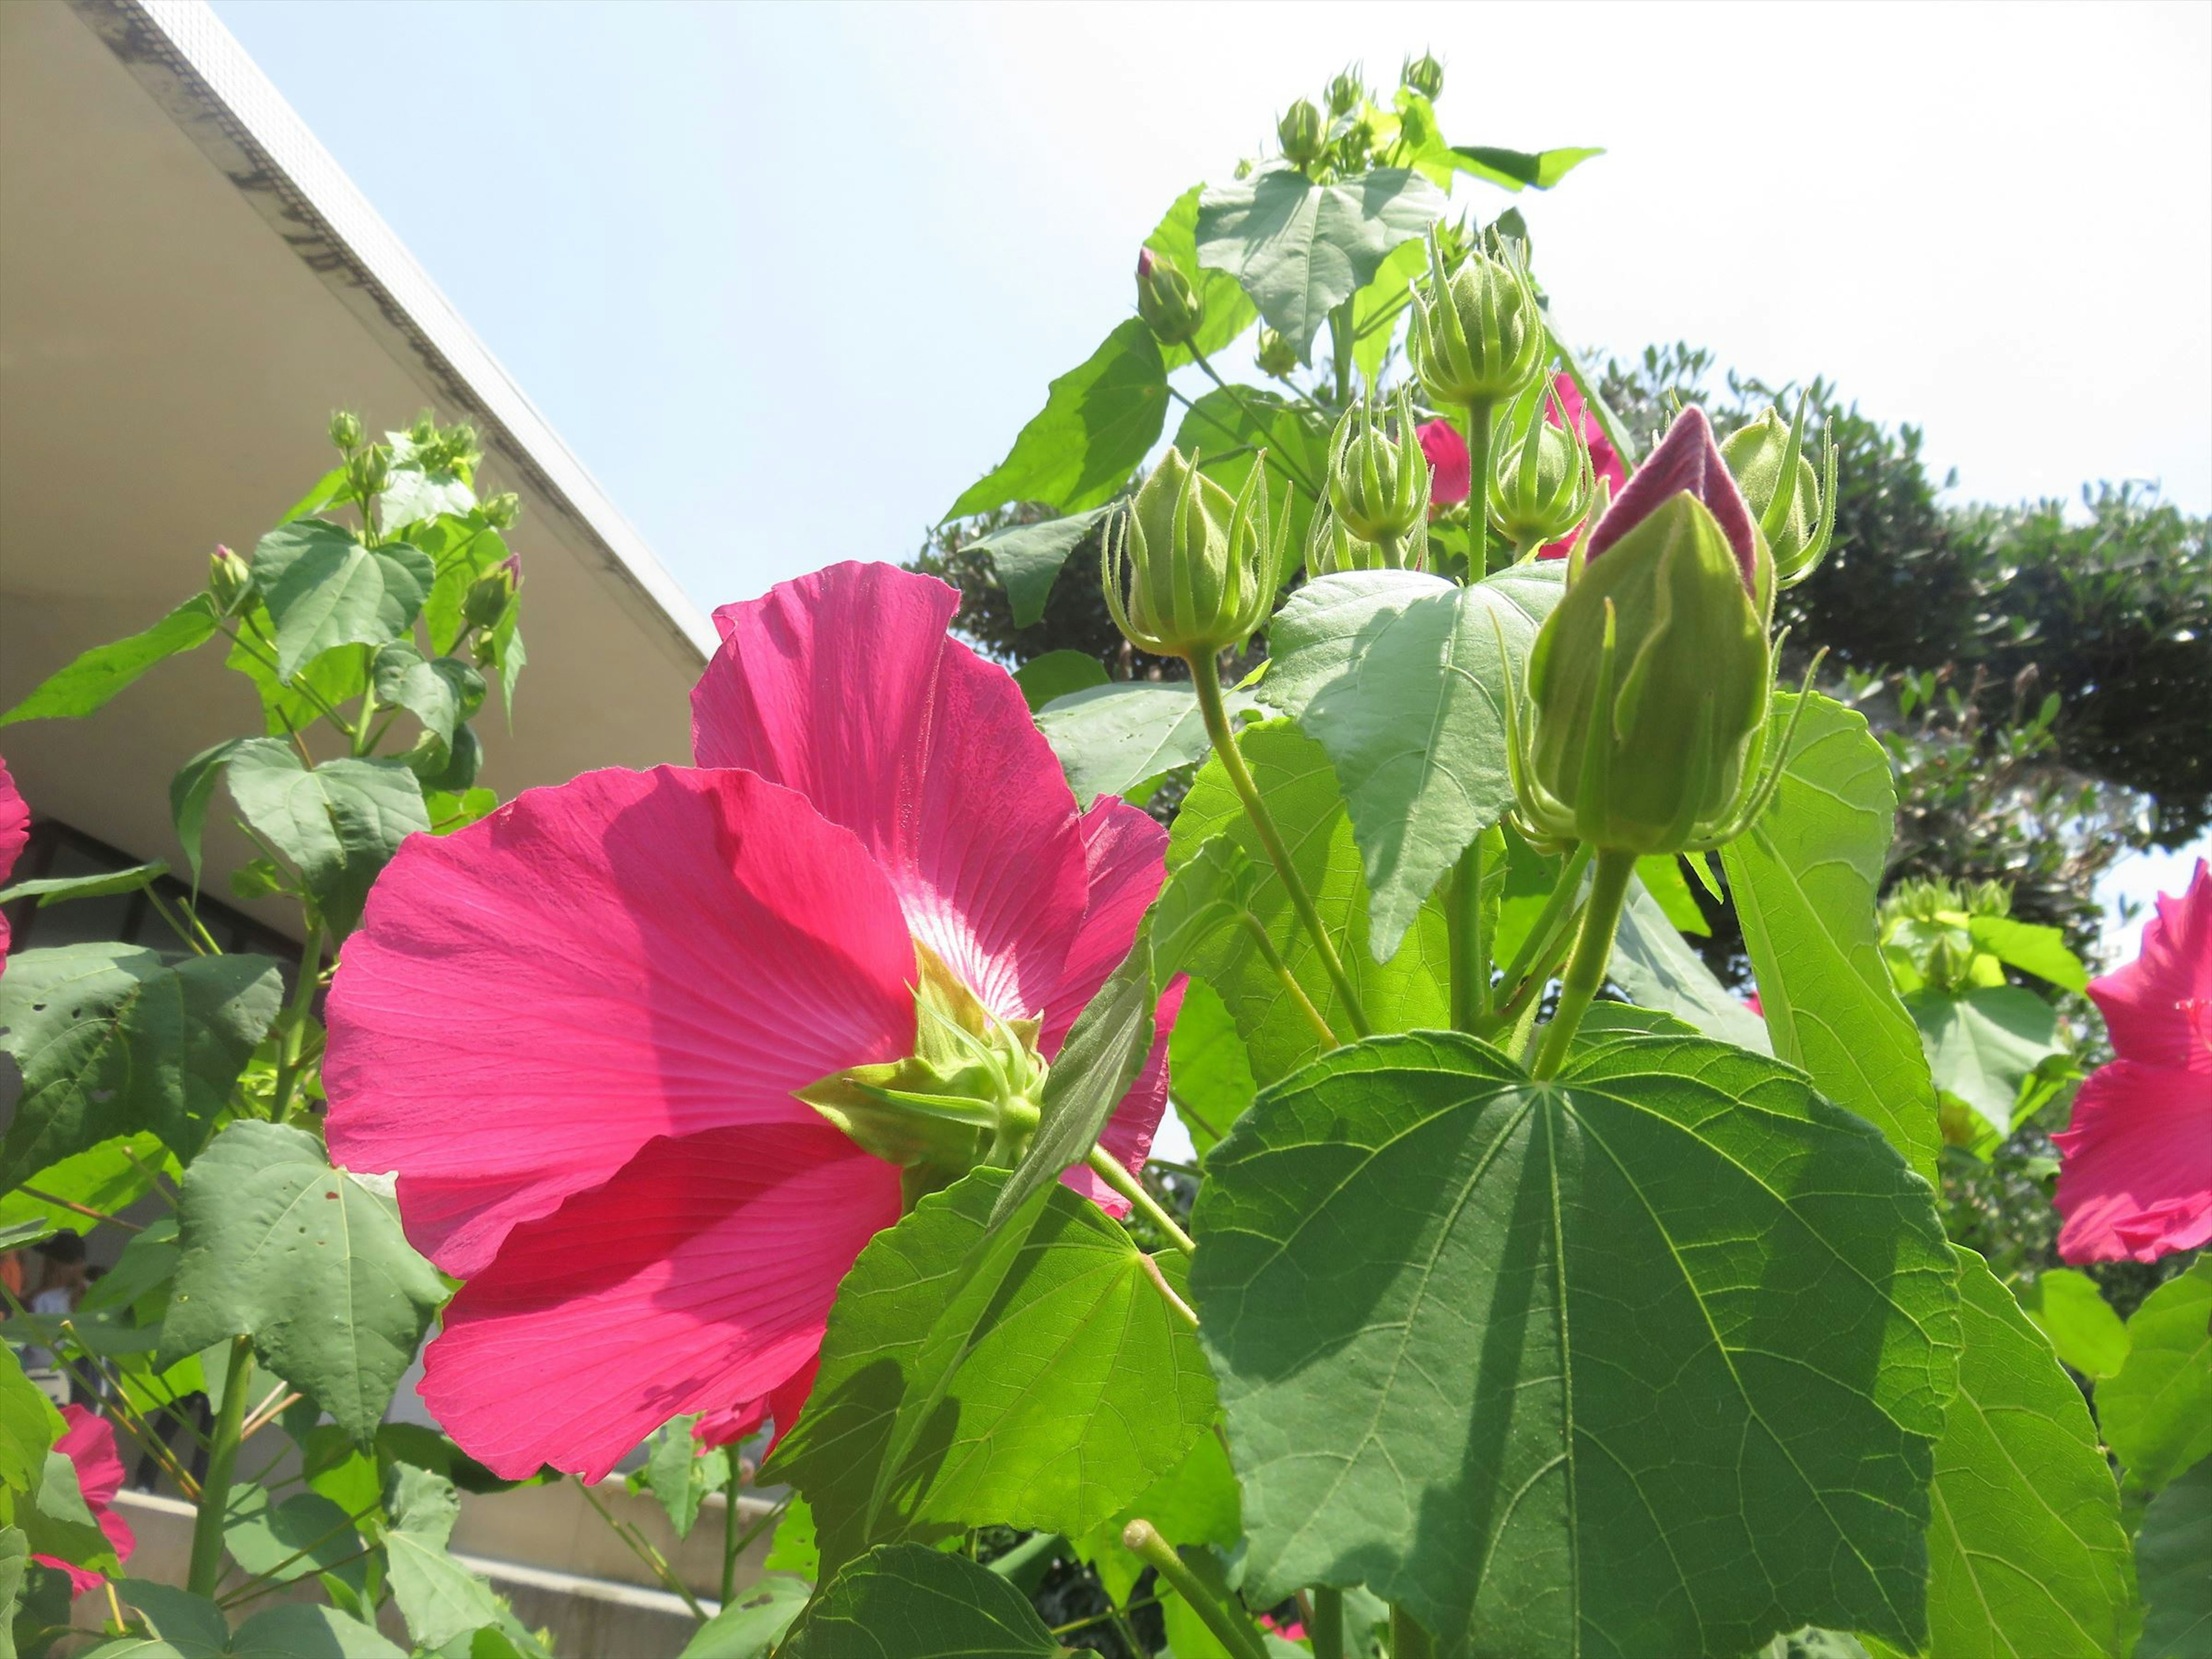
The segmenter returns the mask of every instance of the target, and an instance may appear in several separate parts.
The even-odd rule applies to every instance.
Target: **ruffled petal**
[[[721,1446],[745,1439],[766,1423],[773,1423],[773,1431],[761,1459],[764,1462],[794,1424],[809,1395],[819,1368],[818,1353],[795,1373],[766,1394],[726,1411],[702,1415],[694,1427],[694,1435],[703,1445]]]
[[[1127,956],[1143,917],[1164,884],[1167,831],[1148,815],[1111,795],[1100,797],[1080,820],[1088,884],[1088,903],[1083,920],[1068,947],[1060,981],[1047,1003],[1040,1043],[1048,1059],[1056,1054],[1074,1019]]]
[[[852,830],[889,874],[915,935],[930,945],[994,1012],[1007,1019],[1041,1013],[1060,980],[1069,944],[1085,914],[1085,865],[1074,799],[1012,678],[946,635],[958,594],[945,583],[884,564],[846,562],[779,586],[761,599],[724,607],[714,614],[724,643],[693,692],[695,756],[702,766],[744,768],[805,794],[825,817]]]
[[[88,1510],[121,1562],[126,1562],[136,1547],[135,1534],[127,1522],[110,1507],[121,1486],[125,1474],[112,1425],[84,1407],[73,1404],[62,1408],[65,1429],[53,1446],[70,1460]],[[64,1573],[70,1582],[73,1596],[87,1594],[106,1581],[103,1574],[49,1556],[35,1555],[32,1559]]]
[[[2212,1077],[2212,865],[2199,858],[2189,888],[2182,896],[2159,895],[2156,915],[2145,924],[2137,960],[2092,982],[2087,989],[2105,1016],[2114,1049],[2121,1057],[2155,1066],[2177,1067]]]
[[[901,1058],[913,1050],[915,950],[891,887],[850,833],[824,821],[801,796],[746,773],[664,769],[591,773],[558,788],[532,790],[478,823],[442,840],[420,836],[407,842],[372,890],[362,929],[346,943],[330,1003],[328,1139],[334,1160],[361,1172],[398,1170],[401,1212],[411,1240],[446,1271],[465,1277],[483,1268],[509,1228],[607,1180],[652,1139],[740,1124],[820,1124],[789,1091],[844,1067]]]
[[[2052,1137],[2063,1158],[2054,1203],[2065,1218],[2057,1243],[2066,1261],[2132,1260],[2144,1262],[2212,1242],[2212,1076],[2124,1060],[2100,1067],[2076,1094],[2069,1129]]]
[[[0,760],[0,885],[4,885],[29,835],[29,814],[27,805],[15,785],[3,760]],[[4,957],[9,944],[10,928],[4,912],[0,912],[0,972],[4,972]]]
[[[1145,1066],[1099,1137],[1099,1144],[1133,1172],[1143,1166],[1165,1109],[1169,1090],[1169,1044],[1188,982],[1187,976],[1176,975],[1156,1004],[1154,1039]],[[1088,1169],[1079,1164],[1062,1173],[1062,1182],[1118,1218],[1127,1214],[1130,1206]]]
[[[900,1215],[899,1171],[861,1152],[836,1129],[820,1122],[721,1130],[654,1140],[604,1187],[570,1198],[551,1214],[514,1228],[491,1264],[466,1284],[446,1310],[443,1331],[428,1349],[420,1393],[438,1420],[460,1445],[504,1478],[523,1478],[548,1463],[596,1481],[655,1429],[683,1413],[717,1413],[771,1392],[814,1360],[838,1284],[869,1238]]]

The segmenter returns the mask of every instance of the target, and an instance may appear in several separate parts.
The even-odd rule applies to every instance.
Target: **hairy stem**
[[[1486,573],[1489,535],[1489,490],[1493,405],[1486,401],[1467,404],[1468,428],[1467,439],[1470,462],[1468,507],[1471,533],[1468,581],[1480,581]]]
[[[226,1372],[222,1406],[216,1421],[207,1472],[199,1496],[191,1549],[187,1588],[194,1595],[212,1598],[220,1578],[224,1553],[224,1528],[246,1404],[246,1396],[251,1358],[251,1339],[241,1336],[234,1338]]]
[[[1204,1586],[1172,1547],[1150,1522],[1139,1518],[1130,1522],[1123,1533],[1123,1546],[1158,1571],[1159,1577],[1180,1594],[1218,1640],[1240,1659],[1268,1659],[1261,1638],[1247,1616],[1225,1606]]]
[[[1583,1017],[1603,982],[1629,880],[1635,871],[1635,854],[1605,849],[1597,854],[1592,890],[1584,913],[1582,929],[1566,972],[1558,1007],[1547,1030],[1533,1074],[1540,1081],[1557,1074]]]
[[[308,926],[293,997],[282,1015],[283,1026],[280,1040],[279,1061],[274,1085],[273,1121],[283,1122],[301,1067],[306,1025],[320,976],[321,928],[313,922]]]
[[[1139,1178],[1103,1146],[1093,1146],[1087,1159],[1088,1166],[1161,1231],[1186,1255],[1194,1252],[1194,1242],[1148,1191]]]

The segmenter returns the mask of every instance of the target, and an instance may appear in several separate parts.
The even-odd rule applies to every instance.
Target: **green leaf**
[[[134,1578],[122,1581],[117,1588],[123,1601],[143,1613],[156,1637],[190,1659],[228,1659],[233,1651],[231,1633],[223,1611],[209,1599],[164,1583]]]
[[[0,1525],[0,1659],[16,1659],[16,1649],[12,1635],[12,1627],[20,1602],[22,1583],[29,1564],[27,1536],[19,1527]]]
[[[1638,877],[1648,894],[1679,933],[1686,936],[1710,937],[1711,931],[1683,875],[1680,859],[1671,854],[1643,856],[1637,860]]]
[[[2146,1508],[2136,1543],[2136,1559],[2145,1613],[2135,1659],[2192,1659],[2212,1649],[2212,1458],[2208,1458],[2168,1485]]]
[[[1891,842],[1896,801],[1889,761],[1861,715],[1819,694],[1809,695],[1778,793],[1751,830],[1722,851],[1777,1057],[1805,1069],[1828,1098],[1877,1124],[1920,1173],[1933,1181],[1941,1139],[1928,1066],[1914,1023],[1899,1000],[1880,951],[1875,904]],[[1769,730],[1778,742],[1799,698],[1784,693],[1775,697]]]
[[[2134,1599],[2128,1540],[2120,1522],[2119,1496],[2080,1390],[2058,1366],[2047,1344],[1978,1255],[1963,1248],[1958,1251],[1964,1339],[1959,1386],[1936,1448],[1929,1541],[1930,1652],[1937,1655],[2057,1659],[2124,1656]]]
[[[410,526],[409,541],[432,560],[436,575],[423,609],[423,617],[432,649],[442,654],[453,652],[465,628],[462,607],[470,586],[510,557],[510,550],[498,531],[477,512],[461,516],[444,516]]]
[[[1427,268],[1425,241],[1414,239],[1401,245],[1382,264],[1374,280],[1355,295],[1353,365],[1360,379],[1371,387],[1377,382],[1406,308],[1409,286]]]
[[[434,1270],[407,1244],[392,1198],[331,1167],[316,1137],[294,1127],[248,1121],[233,1124],[188,1168],[179,1210],[182,1249],[161,1349],[163,1364],[234,1336],[249,1335],[265,1365],[313,1400],[361,1444],[368,1443],[447,1290]]]
[[[1255,319],[1257,313],[1234,276],[1200,266],[1195,240],[1203,185],[1194,185],[1182,194],[1144,245],[1170,260],[1193,283],[1203,308],[1201,323],[1193,343],[1197,351],[1211,357],[1234,342]],[[1170,370],[1195,360],[1189,346],[1163,347],[1164,365]]]
[[[1330,431],[1325,422],[1310,410],[1266,391],[1244,386],[1235,391],[1218,387],[1200,396],[1184,415],[1173,441],[1188,457],[1197,457],[1198,469],[1234,497],[1241,495],[1261,450],[1266,450],[1272,530],[1284,535],[1285,568],[1276,574],[1279,583],[1288,580],[1298,566],[1317,501],[1316,492],[1326,488]]]
[[[1242,924],[1251,916],[1251,902],[1260,873],[1243,848],[1229,836],[1216,835],[1185,859],[1161,890],[1148,915],[1146,927],[1153,988],[1159,990],[1188,966],[1206,940],[1220,929]]]
[[[432,835],[445,836],[480,820],[499,806],[499,798],[494,790],[478,786],[459,794],[443,790],[425,790],[424,805]]]
[[[37,897],[40,909],[51,904],[143,890],[169,872],[166,862],[156,860],[123,870],[85,876],[43,878],[27,881],[0,890],[0,906],[26,898]]]
[[[55,1449],[46,1452],[40,1483],[16,1508],[15,1522],[26,1534],[30,1553],[108,1574],[121,1571],[112,1547],[93,1516],[82,1496],[75,1465],[68,1454]]]
[[[2096,1389],[2096,1405],[2105,1437],[2134,1488],[2152,1493],[2212,1452],[2212,1257],[2200,1257],[2185,1273],[2158,1287],[2139,1306],[2127,1325],[2130,1352],[2119,1371]]]
[[[271,737],[282,737],[312,727],[324,719],[325,709],[337,710],[364,691],[368,682],[366,653],[353,646],[333,647],[307,663],[289,679],[277,675],[273,663],[275,623],[258,599],[242,617],[240,637],[226,656],[225,665],[252,681],[264,707],[264,731]]]
[[[1389,963],[1376,963],[1369,945],[1367,891],[1351,822],[1324,750],[1285,719],[1248,728],[1238,738],[1239,750],[1250,769],[1376,1030],[1447,1025],[1447,923],[1432,901]],[[1224,834],[1243,849],[1259,872],[1249,906],[1300,987],[1340,1039],[1352,1035],[1349,1018],[1217,757],[1201,768],[1171,829],[1167,866],[1176,872],[1212,836]],[[1213,986],[1237,1020],[1256,1079],[1272,1082],[1321,1052],[1319,1037],[1251,940],[1240,930],[1213,933],[1189,958],[1188,969]]]
[[[1110,1117],[1141,1072],[1153,1041],[1156,998],[1150,953],[1139,943],[1078,1015],[1047,1076],[1040,1107],[1040,1119],[1030,1146],[1000,1190],[990,1212],[988,1227],[1000,1228],[1037,1191],[1057,1180],[1065,1170],[1085,1162]]]
[[[0,1185],[15,1186],[40,1167],[88,1151],[109,1139],[150,1129],[184,1158],[196,1152],[276,1012],[283,992],[278,964],[255,955],[190,957],[173,963],[142,946],[100,942],[23,952],[10,958],[0,984],[0,1048],[12,1054],[22,1073],[22,1093],[0,1150]]]
[[[1132,318],[1117,326],[1084,364],[1050,382],[1046,407],[1024,428],[1005,460],[962,495],[944,516],[948,520],[981,514],[1015,501],[1040,501],[1068,515],[1103,505],[1118,494],[1161,434],[1168,399],[1164,366],[1155,338],[1142,320]]]
[[[1218,994],[1203,979],[1191,979],[1169,1044],[1171,1096],[1178,1115],[1202,1159],[1252,1103],[1256,1089],[1249,1055],[1233,1018]]]
[[[1041,619],[1054,581],[1069,556],[1112,508],[1100,506],[1089,511],[1033,524],[1011,526],[976,539],[969,544],[972,550],[989,551],[1008,599],[1016,627],[1030,628]]]
[[[204,826],[208,807],[231,757],[246,739],[229,738],[211,746],[191,757],[173,776],[168,791],[174,830],[187,856],[195,895],[201,879]]]
[[[1919,1030],[1935,1085],[1966,1102],[2002,1136],[2011,1133],[2021,1088],[2046,1058],[2064,1051],[2054,1008],[2032,991],[2009,986],[1975,988],[1958,996],[1920,991],[1905,1000],[1905,1006]]]
[[[2113,1376],[2124,1367],[2130,1347],[2127,1329],[2094,1280],[2077,1272],[2063,1268],[2047,1270],[2019,1294],[2024,1313],[2053,1345],[2058,1358],[2076,1370],[2094,1379]]]
[[[1673,1014],[1707,1036],[1762,1054],[1770,1052],[1767,1026],[1735,995],[1723,986],[1686,942],[1639,883],[1632,883],[1608,974],[1639,1006]]]
[[[247,1620],[236,1632],[230,1651],[238,1659],[405,1659],[401,1650],[369,1626],[328,1607],[295,1604],[271,1607]]]
[[[1086,808],[1100,794],[1127,795],[1166,773],[1199,760],[1208,752],[1209,744],[1194,691],[1185,683],[1132,682],[1109,684],[1066,696],[1037,714],[1036,722],[1059,758],[1079,803]],[[1224,698],[1232,722],[1258,710],[1250,693],[1226,688]]]
[[[404,541],[368,548],[343,526],[313,519],[283,525],[260,539],[252,561],[257,586],[276,628],[276,673],[287,679],[322,653],[347,643],[378,646],[404,634],[421,611],[436,575],[429,557]]]
[[[1459,169],[1516,192],[1525,185],[1547,191],[1582,162],[1607,153],[1602,148],[1565,148],[1531,153],[1487,146],[1455,146],[1449,152]]]
[[[446,516],[465,518],[476,509],[478,501],[469,482],[457,472],[441,469],[430,471],[418,465],[394,465],[389,471],[388,481],[377,497],[378,518],[386,534],[393,534],[423,522]]]
[[[419,1647],[437,1648],[465,1634],[500,1622],[501,1609],[487,1583],[447,1553],[447,1545],[459,1513],[459,1495],[450,1480],[404,1463],[393,1469],[386,1503],[391,1522],[385,1537],[390,1583],[410,1634]]]
[[[1496,1049],[1456,1034],[1419,1033],[1340,1048],[1268,1091],[1213,1155],[1196,1207],[1193,1282],[1244,1496],[1246,1594],[1261,1604],[1302,1584],[1364,1583],[1421,1620],[1443,1654],[1659,1653],[1729,1659],[1806,1622],[1917,1639],[1923,1628],[1929,1480],[1960,1346],[1955,1268],[1928,1188],[1866,1123],[1819,1098],[1793,1069],[1705,1038],[1626,1037],[1575,1054],[1553,1082],[1539,1085]]]
[[[877,1542],[937,1539],[986,1522],[1075,1535],[1097,1526],[1183,1456],[1214,1417],[1213,1389],[1189,1326],[1168,1306],[1155,1264],[1103,1211],[1056,1183],[1043,1188],[1004,1228],[987,1234],[986,1223],[1005,1175],[981,1168],[920,1206],[867,1246],[839,1289],[807,1408],[771,1460],[769,1478],[794,1484],[811,1505],[825,1565],[844,1562]]]
[[[703,1448],[692,1432],[697,1416],[686,1414],[672,1420],[654,1437],[644,1472],[645,1482],[663,1508],[678,1540],[687,1538],[694,1527],[706,1493],[726,1486],[729,1472],[729,1453],[725,1448]]]
[[[299,1492],[272,1506],[265,1489],[248,1486],[234,1492],[225,1527],[225,1544],[234,1561],[251,1577],[266,1576],[283,1583],[318,1572],[340,1571],[361,1553],[361,1541],[346,1511],[327,1498],[312,1491]]]
[[[46,1455],[61,1431],[61,1420],[45,1395],[28,1381],[14,1348],[0,1343],[0,1491],[26,1491],[41,1478]]]
[[[0,716],[0,726],[35,719],[81,717],[101,708],[155,664],[201,646],[216,632],[217,617],[212,602],[204,592],[188,599],[149,629],[131,637],[88,650],[36,687],[21,703]]]
[[[810,1599],[812,1586],[798,1579],[779,1576],[763,1578],[738,1595],[696,1632],[678,1659],[767,1659]]]
[[[1330,310],[1374,279],[1384,258],[1401,242],[1422,235],[1446,209],[1446,197],[1425,179],[1408,169],[1386,168],[1329,185],[1317,185],[1293,170],[1274,169],[1226,186],[1207,188],[1201,198],[1195,234],[1200,264],[1235,274],[1264,319],[1308,362],[1316,334]]]
[[[1097,658],[1081,651],[1055,650],[1038,656],[1014,672],[1012,678],[1019,687],[1033,715],[1060,698],[1109,684],[1109,677]]]
[[[1421,572],[1388,570],[1326,575],[1296,592],[1278,615],[1269,634],[1273,659],[1259,695],[1297,723],[1328,754],[1350,812],[1372,897],[1370,946],[1379,961],[1394,955],[1427,896],[1479,833],[1500,821],[1515,799],[1507,763],[1504,707],[1509,679],[1518,680],[1537,629],[1562,592],[1559,565],[1516,567],[1465,588]]]
[[[411,641],[396,640],[380,647],[374,662],[372,683],[380,703],[408,709],[417,716],[425,729],[450,746],[458,725],[473,716],[483,702],[487,690],[482,676],[468,664],[449,657],[425,659]]]
[[[811,1582],[821,1577],[821,1559],[811,1510],[804,1498],[793,1493],[787,1501],[784,1514],[771,1537],[769,1552],[763,1563],[764,1571],[788,1572]]]
[[[152,1170],[171,1162],[155,1134],[145,1133],[112,1139],[36,1170],[24,1182],[56,1199],[63,1199],[107,1215],[121,1214],[153,1187]],[[62,1206],[19,1190],[0,1197],[0,1228],[36,1220],[51,1231],[65,1226],[82,1231],[86,1218]]]
[[[2079,958],[2066,946],[2063,932],[2056,927],[2025,923],[2004,916],[1977,915],[1969,918],[1969,933],[1976,944],[2007,964],[2044,979],[2064,989],[2078,993],[2086,991],[2088,974]]]
[[[352,489],[349,467],[343,462],[324,474],[311,489],[284,514],[281,521],[288,523],[317,514],[335,504],[341,504],[356,499]]]
[[[272,738],[243,743],[232,757],[227,775],[229,789],[245,820],[297,866],[325,922],[341,936],[356,924],[369,887],[407,836],[429,829],[420,783],[412,771],[394,759],[337,759],[308,768],[290,746]]]
[[[1022,1593],[1005,1579],[968,1559],[908,1544],[879,1548],[850,1563],[823,1590],[778,1650],[778,1659],[1054,1659],[1064,1652]]]

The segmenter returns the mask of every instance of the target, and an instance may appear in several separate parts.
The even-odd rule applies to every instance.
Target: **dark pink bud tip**
[[[1592,533],[1585,558],[1595,560],[1675,495],[1688,492],[1711,513],[1735,553],[1747,593],[1756,594],[1754,528],[1751,516],[1715,442],[1709,422],[1700,407],[1686,406],[1646,461],[1633,474]]]
[[[1139,279],[1149,278],[1154,267],[1155,258],[1153,252],[1149,247],[1140,247],[1137,270]]]

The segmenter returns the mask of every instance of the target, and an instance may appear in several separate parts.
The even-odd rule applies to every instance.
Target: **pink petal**
[[[3,760],[0,760],[0,884],[4,884],[30,833],[28,806],[15,787]],[[9,926],[4,912],[0,912],[0,972],[4,972],[4,958],[10,939]]]
[[[765,1462],[797,1420],[810,1393],[819,1368],[818,1354],[770,1392],[726,1411],[701,1417],[693,1431],[703,1445],[718,1446],[741,1441],[755,1432],[763,1422],[773,1422],[773,1431],[761,1459]]]
[[[1419,425],[1415,432],[1432,471],[1431,496],[1431,507],[1449,507],[1468,500],[1471,490],[1472,462],[1466,441],[1450,421],[1439,419]]]
[[[73,1404],[62,1408],[66,1430],[53,1445],[70,1460],[87,1508],[120,1561],[127,1561],[136,1547],[135,1533],[125,1520],[110,1507],[121,1486],[125,1474],[112,1425],[82,1406]],[[64,1573],[70,1582],[73,1595],[84,1595],[105,1582],[104,1575],[51,1557],[37,1554],[31,1559]]]
[[[725,642],[693,692],[695,756],[702,766],[744,768],[805,794],[825,817],[852,830],[889,875],[912,929],[1002,1018],[1039,1014],[1060,981],[1068,946],[1085,910],[1084,848],[1073,793],[1011,677],[946,635],[958,594],[943,582],[887,565],[845,562],[777,586],[762,599],[724,607],[714,614]]]
[[[1718,450],[1703,410],[1693,404],[1685,407],[1659,445],[1620,492],[1591,535],[1586,557],[1597,558],[1664,503],[1680,493],[1691,494],[1712,514],[1735,552],[1747,592],[1755,591],[1755,532],[1747,508]]]
[[[2102,1066],[2084,1083],[2075,1097],[2069,1129],[2053,1137],[2063,1160],[2054,1201],[2065,1219],[2058,1239],[2061,1255],[2069,1261],[2124,1259],[2146,1261],[2212,1242],[2212,1075],[2124,1060]]]
[[[1187,976],[1177,975],[1156,1004],[1154,1039],[1143,1068],[1100,1135],[1099,1144],[1132,1172],[1142,1168],[1164,1114],[1168,1096],[1170,1040],[1188,983]],[[1131,1206],[1088,1168],[1079,1164],[1062,1173],[1061,1182],[1117,1218],[1126,1216]]]
[[[2091,982],[2087,989],[2105,1016],[2113,1046],[2118,1055],[2151,1066],[2179,1068],[2212,1076],[2212,866],[2200,857],[2187,891],[2182,896],[2159,895],[2156,916],[2144,926],[2138,959]]]
[[[1590,453],[1595,476],[1609,484],[1611,496],[1619,497],[1626,481],[1626,471],[1618,451],[1613,446],[1594,411],[1589,410],[1572,375],[1562,371],[1555,374],[1553,383],[1556,398],[1547,399],[1546,414],[1550,424],[1577,432]],[[1540,560],[1561,559],[1569,556],[1580,526],[1558,540],[1543,545],[1537,556]]]
[[[330,1002],[328,1142],[334,1159],[357,1171],[398,1171],[398,1200],[410,1239],[448,1273],[465,1277],[485,1266],[509,1228],[607,1180],[652,1139],[740,1124],[820,1124],[789,1091],[847,1066],[902,1058],[913,1050],[915,951],[890,884],[848,832],[827,823],[799,796],[748,774],[660,768],[648,773],[607,770],[525,794],[483,821],[446,838],[412,837],[375,884],[361,930],[347,941]]]
[[[870,1237],[900,1215],[900,1173],[819,1122],[726,1129],[653,1140],[604,1187],[571,1197],[551,1214],[514,1227],[493,1262],[465,1285],[446,1310],[442,1334],[428,1347],[421,1394],[447,1432],[502,1477],[520,1479],[548,1463],[597,1481],[652,1431],[683,1413],[717,1413],[772,1391],[814,1360],[838,1283]]]
[[[1078,1014],[1128,953],[1139,926],[1164,883],[1166,830],[1148,815],[1112,795],[1101,795],[1079,821],[1086,865],[1089,905],[1069,947],[1061,977],[1046,1006],[1040,1046],[1048,1058],[1054,1055]]]

